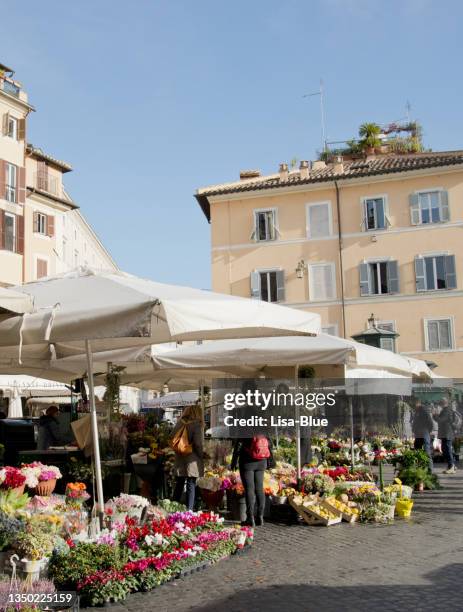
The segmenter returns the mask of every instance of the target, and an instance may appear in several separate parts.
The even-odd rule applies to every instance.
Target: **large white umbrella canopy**
[[[425,362],[352,341],[325,334],[320,334],[315,337],[283,337],[228,340],[206,343],[201,345],[181,347],[173,351],[153,355],[153,363],[157,369],[168,369],[181,368],[226,370],[231,367],[235,372],[239,366],[261,368],[276,366],[342,364],[352,367],[391,371],[406,375],[432,377],[432,373]]]
[[[93,351],[131,346],[176,341],[284,335],[308,335],[320,332],[320,317],[316,314],[261,301],[191,288],[159,283],[119,272],[96,271],[89,268],[80,268],[72,272],[16,287],[15,290],[32,297],[36,311],[28,315],[24,323],[22,317],[11,317],[0,321],[0,346],[13,347],[18,344],[21,332],[23,345],[43,345],[44,341],[53,343],[58,356],[70,354],[76,349],[83,353],[83,340],[92,340]]]
[[[33,308],[33,301],[32,297],[21,292],[15,291],[11,289],[0,287],[0,313],[3,314],[7,313],[12,314],[20,314],[32,312]]]

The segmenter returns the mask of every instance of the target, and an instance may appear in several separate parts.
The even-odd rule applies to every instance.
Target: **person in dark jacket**
[[[435,424],[429,407],[424,405],[418,400],[416,403],[412,423],[412,430],[415,437],[414,446],[415,449],[424,449],[431,461],[431,467],[432,465],[432,456],[431,433],[433,431]]]
[[[456,472],[455,458],[453,452],[453,442],[455,435],[455,425],[459,417],[455,412],[454,408],[450,406],[448,400],[442,400],[442,409],[437,417],[438,429],[438,437],[441,439],[443,455],[448,464],[448,469],[443,472],[447,474],[452,474]]]
[[[245,438],[237,439],[234,446],[231,469],[235,470],[238,464],[241,479],[245,492],[247,518],[244,524],[250,526],[263,525],[264,519],[265,496],[263,482],[264,484],[264,473],[267,468],[274,467],[275,463],[273,458],[271,442],[268,437],[263,436],[267,440],[270,456],[265,459],[254,459],[251,454],[251,448],[254,438]],[[257,511],[255,519],[255,507],[257,505]]]
[[[180,502],[186,481],[187,506],[189,510],[193,510],[195,499],[196,479],[204,475],[203,454],[202,415],[200,406],[196,404],[185,408],[173,431],[173,435],[182,427],[186,425],[189,443],[192,445],[192,453],[185,455],[176,453],[175,460],[176,483],[173,496],[174,500]]]
[[[52,446],[60,446],[66,443],[66,441],[62,436],[60,430],[60,425],[57,416],[59,412],[59,408],[55,405],[51,405],[47,409],[45,413],[40,417],[39,422],[37,450],[47,450]]]

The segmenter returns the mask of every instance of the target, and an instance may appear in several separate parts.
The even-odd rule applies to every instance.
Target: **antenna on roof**
[[[407,123],[410,123],[410,117],[411,105],[409,101],[407,99],[406,106],[406,111]]]
[[[312,93],[306,94],[302,97],[305,98],[316,96],[320,96],[321,125],[322,147],[322,151],[326,152],[327,148],[326,133],[325,119],[324,98],[324,86],[323,81],[324,80],[320,79],[320,86],[319,91]]]

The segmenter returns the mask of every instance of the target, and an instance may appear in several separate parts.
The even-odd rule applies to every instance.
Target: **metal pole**
[[[354,446],[354,426],[353,403],[353,399],[350,395],[349,400],[350,417],[351,443],[351,465],[353,471],[355,469]]]
[[[205,420],[205,403],[204,384],[204,380],[200,380],[200,395],[201,417],[201,429],[202,441],[204,445]]]
[[[90,413],[91,417],[94,460],[97,495],[96,509],[101,523],[103,519],[104,505],[103,485],[102,480],[101,464],[98,433],[98,426],[95,399],[93,375],[93,360],[91,348],[91,344],[89,340],[85,340],[85,344],[87,363],[87,371],[89,391]]]
[[[296,409],[296,440],[297,462],[297,478],[299,482],[301,475],[301,449],[300,426],[300,408],[297,402]],[[297,393],[298,387],[298,373],[299,367],[297,364],[295,367],[295,394]]]

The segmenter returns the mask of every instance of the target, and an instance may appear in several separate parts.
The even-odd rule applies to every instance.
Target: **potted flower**
[[[33,490],[33,494],[43,496],[47,496],[51,495],[55,488],[56,484],[56,480],[62,477],[62,475],[58,467],[46,465],[40,462],[35,462],[28,464],[23,464],[21,470],[26,479],[26,485]]]
[[[13,545],[14,549],[19,556],[23,564],[23,570],[27,575],[29,581],[38,580],[40,572],[44,564],[53,551],[53,538],[46,532],[29,525],[23,531],[19,532]]]
[[[18,468],[9,466],[0,469],[0,489],[7,490],[12,490],[16,491],[20,495],[24,493],[26,479],[25,477]]]

